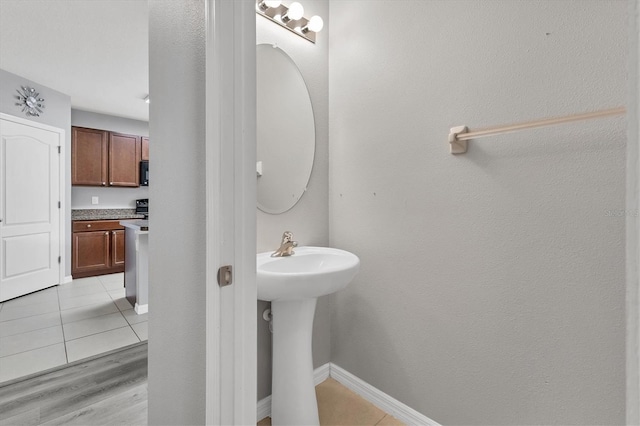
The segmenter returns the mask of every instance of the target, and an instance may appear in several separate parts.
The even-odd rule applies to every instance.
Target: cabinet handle
[[[106,182],[102,182],[102,186],[106,186]]]
[[[113,185],[113,182],[110,182],[110,185]]]
[[[91,228],[92,225],[91,224],[87,224],[87,228]]]
[[[112,235],[114,235],[115,237],[116,233],[115,230],[114,232],[113,230]]]
[[[106,233],[104,234],[108,236],[110,234],[108,232],[104,232]]]

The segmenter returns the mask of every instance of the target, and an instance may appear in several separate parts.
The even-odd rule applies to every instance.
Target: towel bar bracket
[[[450,129],[449,137],[448,138],[450,145],[450,153],[455,155],[460,154],[466,153],[468,148],[468,140],[459,140],[457,135],[461,134],[468,133],[469,130],[467,126],[457,126]]]

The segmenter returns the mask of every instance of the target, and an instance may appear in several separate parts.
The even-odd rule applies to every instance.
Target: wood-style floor
[[[147,341],[73,363],[44,372],[0,384],[0,426],[34,425],[147,425]],[[320,425],[390,425],[397,426],[403,424],[332,379],[328,379],[316,387],[320,420]],[[271,425],[270,417],[260,421],[257,425]]]
[[[0,385],[0,425],[128,425],[147,425],[147,342],[142,342],[126,348],[77,362],[45,372],[12,381]]]

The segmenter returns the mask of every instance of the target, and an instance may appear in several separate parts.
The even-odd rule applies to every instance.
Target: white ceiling
[[[148,11],[147,0],[0,0],[0,68],[54,89],[70,96],[72,108],[148,121],[148,105],[143,100],[148,92]]]

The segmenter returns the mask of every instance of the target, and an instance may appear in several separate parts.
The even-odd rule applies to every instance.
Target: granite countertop
[[[144,215],[135,213],[135,209],[72,209],[71,218],[73,220],[109,220],[132,219],[143,219]]]

